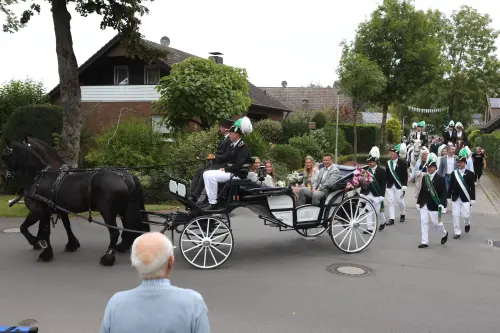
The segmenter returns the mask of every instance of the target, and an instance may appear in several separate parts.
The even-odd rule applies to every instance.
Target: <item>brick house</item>
[[[160,78],[169,74],[172,64],[180,62],[194,55],[160,44],[145,40],[142,41],[149,47],[165,49],[168,53],[167,59],[163,60],[158,59],[150,64],[138,59],[133,59],[126,56],[126,49],[121,36],[117,35],[79,67],[79,76],[82,98],[82,110],[85,116],[85,123],[93,133],[98,133],[111,124],[116,124],[121,114],[121,120],[130,117],[138,117],[152,122],[153,127],[161,117],[152,110],[152,102],[159,99],[159,94],[155,89]],[[267,118],[282,121],[291,110],[278,101],[250,83],[249,91],[252,103],[246,115],[254,121]],[[48,93],[53,104],[63,105],[58,85]],[[218,62],[222,64],[222,57],[217,57]],[[159,129],[163,131],[169,130]]]

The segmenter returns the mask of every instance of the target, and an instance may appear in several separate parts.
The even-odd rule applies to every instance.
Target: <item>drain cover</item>
[[[491,246],[500,247],[500,241],[498,241],[488,240],[488,246]]]
[[[20,233],[20,229],[18,228],[11,228],[9,229],[4,229],[3,232],[6,233]]]
[[[20,326],[34,326],[38,324],[37,320],[33,319],[26,319],[21,321],[17,324]]]
[[[359,277],[371,275],[375,272],[370,268],[365,266],[354,264],[343,263],[341,264],[333,264],[326,267],[326,270],[331,273],[343,276]]]

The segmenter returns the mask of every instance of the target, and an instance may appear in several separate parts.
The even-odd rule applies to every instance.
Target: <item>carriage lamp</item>
[[[15,332],[27,332],[31,333],[34,332],[38,332],[38,327],[24,326],[0,326],[0,333]]]

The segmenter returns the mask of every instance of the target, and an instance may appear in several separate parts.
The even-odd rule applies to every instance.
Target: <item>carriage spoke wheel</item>
[[[372,241],[378,229],[378,218],[374,208],[370,201],[362,197],[356,196],[344,200],[335,210],[330,223],[330,237],[337,248],[346,253],[356,253],[365,249]],[[370,230],[372,233],[364,234]]]
[[[191,220],[185,227],[180,236],[180,249],[183,256],[186,261],[193,266],[200,269],[213,269],[223,264],[228,259],[232,252],[234,244],[233,236],[231,231],[227,224],[219,218],[202,216]]]

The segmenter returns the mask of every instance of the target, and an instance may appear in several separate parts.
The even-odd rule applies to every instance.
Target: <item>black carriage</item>
[[[191,200],[188,194],[188,182],[175,176],[168,179],[169,190],[174,197],[185,206],[185,211],[166,214],[147,212],[149,214],[165,218],[163,233],[170,229],[172,241],[174,241],[174,231],[180,232],[179,247],[184,258],[193,266],[200,269],[210,269],[218,267],[228,260],[232,252],[234,245],[230,214],[236,208],[245,207],[256,213],[265,224],[276,227],[280,232],[293,230],[305,237],[317,237],[327,231],[336,247],[346,253],[356,253],[362,251],[372,242],[378,228],[378,220],[373,205],[366,199],[358,194],[356,190],[345,192],[347,182],[353,177],[356,167],[338,166],[343,177],[331,187],[319,206],[309,204],[297,206],[292,187],[274,187],[264,188],[255,186],[250,179],[237,180],[233,179],[226,183],[220,184],[219,202],[223,208],[217,211],[206,211]],[[367,231],[368,216],[371,216],[372,232]],[[159,224],[151,221],[145,221],[149,223]]]

